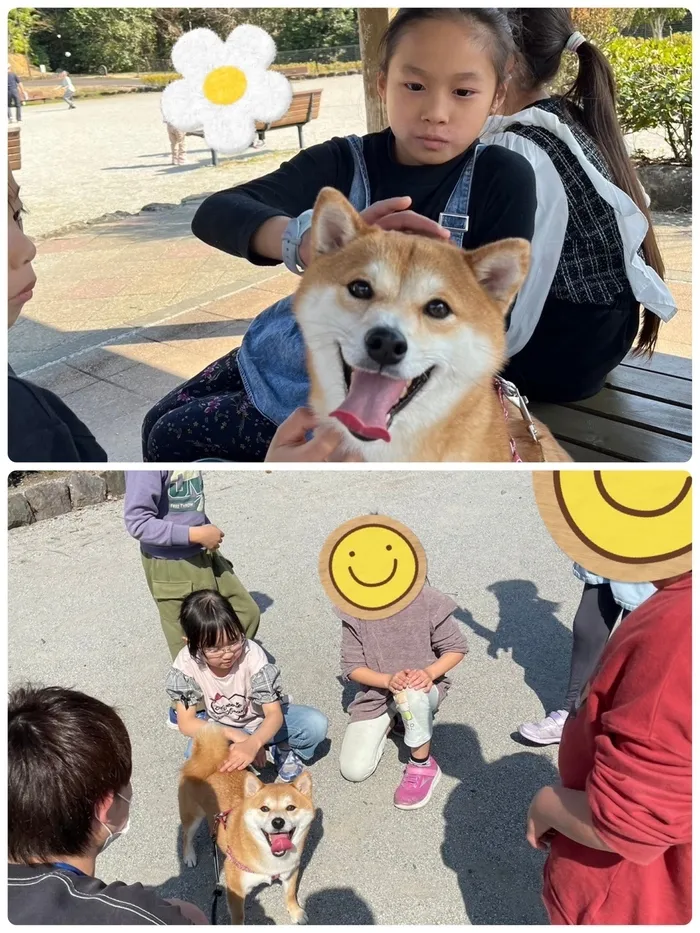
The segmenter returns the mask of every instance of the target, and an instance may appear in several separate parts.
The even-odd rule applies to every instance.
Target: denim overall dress
[[[253,320],[244,337],[237,358],[241,378],[247,394],[257,409],[276,425],[281,424],[296,408],[307,405],[310,387],[303,338],[292,308],[293,296],[287,296],[262,312]],[[484,146],[477,145],[472,158],[468,160],[439,220],[440,225],[449,230],[452,242],[460,248],[469,223],[468,210],[473,168],[476,158]],[[348,200],[359,213],[371,205],[371,194],[361,138],[353,135],[346,138],[350,146],[354,163],[354,175]]]

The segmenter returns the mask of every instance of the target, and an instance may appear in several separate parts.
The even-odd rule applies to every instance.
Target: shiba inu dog
[[[297,901],[297,882],[301,855],[315,812],[312,800],[312,783],[310,774],[305,771],[292,783],[264,784],[251,771],[223,772],[217,771],[228,755],[229,741],[216,726],[207,726],[196,734],[192,756],[182,768],[179,789],[179,805],[183,834],[183,856],[186,866],[193,867],[198,861],[192,842],[199,826],[206,817],[211,835],[215,831],[218,847],[225,855],[224,869],[228,905],[233,924],[244,924],[244,904],[247,893],[260,884],[280,880],[284,887],[287,909],[293,922],[300,925],[307,922],[306,914]]]
[[[310,404],[322,422],[342,425],[347,447],[367,461],[561,461],[570,459],[543,424],[533,421],[540,442],[533,438],[517,407],[506,397],[495,378],[505,362],[505,315],[527,273],[530,245],[524,240],[506,239],[469,252],[445,242],[368,226],[341,193],[326,187],[317,198],[311,232],[312,260],[294,297],[294,309],[305,341],[311,385]]]

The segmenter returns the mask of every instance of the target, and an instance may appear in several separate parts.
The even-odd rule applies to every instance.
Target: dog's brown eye
[[[447,303],[439,299],[436,299],[429,302],[424,308],[424,313],[429,316],[435,319],[444,319],[452,314],[452,310]]]
[[[374,295],[372,287],[369,283],[363,280],[355,280],[348,285],[348,292],[354,297],[361,300],[370,300]]]
[[[260,808],[262,812],[270,812],[270,808],[267,806],[263,806]]]
[[[286,807],[286,810],[290,812],[295,810],[296,808],[295,806],[291,805],[290,805]]]

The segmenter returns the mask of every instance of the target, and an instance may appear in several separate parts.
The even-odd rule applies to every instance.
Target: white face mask
[[[103,842],[98,850],[98,854],[103,853],[116,839],[125,835],[128,833],[130,826],[130,812],[124,825],[120,830],[114,831],[110,830],[108,826],[98,819],[98,822],[108,831],[109,835]],[[132,795],[130,799],[125,798],[122,794],[118,793],[116,795],[126,802],[131,807],[134,798],[132,790]]]

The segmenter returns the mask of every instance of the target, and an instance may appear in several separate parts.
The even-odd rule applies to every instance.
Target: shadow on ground
[[[555,615],[561,604],[541,598],[535,584],[526,580],[511,580],[495,583],[487,587],[488,592],[494,594],[499,603],[499,619],[495,632],[477,622],[468,610],[460,609],[454,615],[488,643],[487,655],[498,662],[500,652],[510,653],[509,659],[523,669],[525,683],[535,692],[545,711],[559,707],[564,697],[572,648],[572,634]]]
[[[475,730],[469,726],[456,724],[437,724],[434,731],[434,747],[443,772],[459,779],[460,783],[450,795],[444,810],[445,834],[441,850],[445,865],[456,873],[466,913],[472,924],[546,924],[548,919],[541,901],[543,853],[530,847],[525,838],[526,815],[531,799],[540,788],[558,781],[557,771],[544,755],[531,752],[519,752],[492,762],[485,762]]]

